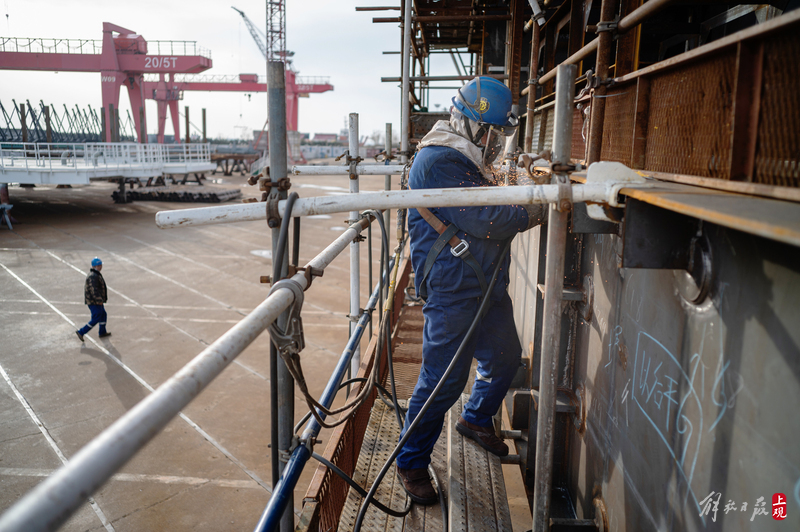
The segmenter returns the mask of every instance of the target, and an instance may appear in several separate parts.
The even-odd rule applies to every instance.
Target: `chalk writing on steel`
[[[677,470],[686,482],[687,491],[700,511],[699,503],[692,486],[692,481],[705,430],[703,399],[708,388],[713,403],[719,410],[709,430],[713,429],[728,409],[733,406],[736,396],[744,386],[742,376],[729,371],[730,364],[724,360],[724,353],[720,344],[719,358],[712,378],[706,378],[706,369],[710,369],[702,361],[707,328],[703,328],[699,349],[690,357],[688,369],[684,369],[681,363],[672,352],[654,337],[643,331],[638,333],[630,393],[630,397],[655,431],[678,466]],[[683,444],[669,443],[674,438],[668,437],[672,430],[682,436]],[[627,383],[623,392],[623,403],[628,397]]]

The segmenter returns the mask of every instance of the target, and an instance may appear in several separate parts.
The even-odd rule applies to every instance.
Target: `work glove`
[[[549,204],[527,204],[522,206],[528,212],[528,225],[525,230],[526,231],[534,227],[547,222],[549,209]]]

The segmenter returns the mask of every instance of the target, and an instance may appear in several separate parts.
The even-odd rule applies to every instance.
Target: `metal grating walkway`
[[[376,401],[373,408],[353,477],[365,490],[369,488],[396,445],[400,432],[394,412],[381,401]],[[405,519],[392,517],[371,506],[367,512],[362,529],[365,532],[390,531],[419,531],[438,532],[443,530],[440,504],[427,507],[414,506]],[[376,499],[394,509],[403,509],[406,504],[406,495],[396,474],[396,470],[393,466],[387,474],[377,492]],[[351,489],[341,515],[338,531],[352,531],[362,502],[362,497]],[[446,485],[446,434],[443,430],[434,450],[432,462],[441,482]],[[402,400],[402,407],[407,403]]]
[[[464,394],[451,410],[432,454],[432,463],[448,501],[449,530],[453,531],[488,532],[512,530],[511,519],[500,460],[470,440],[464,438],[453,428],[469,395]],[[353,477],[365,490],[369,488],[396,445],[400,432],[394,412],[381,401],[375,400]],[[398,394],[404,407],[418,376],[421,359],[421,344],[422,314],[421,307],[404,307],[394,342],[395,372]],[[391,517],[372,507],[367,512],[362,531],[367,532],[389,531],[406,532],[439,532],[443,530],[441,506],[437,504],[426,507],[415,505],[404,519]],[[377,499],[395,509],[402,509],[406,504],[406,495],[396,475],[396,469],[392,466],[377,492]],[[340,518],[338,530],[342,532],[353,530],[362,499],[358,494],[350,490]],[[467,391],[472,387],[469,381]]]

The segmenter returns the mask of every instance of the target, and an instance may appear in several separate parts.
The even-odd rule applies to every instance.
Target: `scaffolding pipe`
[[[278,459],[282,452],[288,452],[292,444],[294,417],[294,380],[284,362],[278,356],[277,350],[274,345],[270,345],[271,442],[272,477],[274,486],[279,478],[277,473],[282,472],[285,464]],[[268,86],[268,117],[270,124],[269,146],[270,150],[270,179],[274,185],[287,176],[287,144],[285,67],[281,61],[269,61],[267,70]],[[282,263],[274,265],[273,270],[283,276],[288,268],[288,256],[287,245],[279,252],[277,247],[280,233],[280,227],[272,227],[272,257],[283,256]],[[281,530],[285,532],[292,532],[294,523],[292,511],[286,511],[282,517]],[[278,320],[278,326],[284,329],[289,317],[284,313]],[[278,186],[271,189],[277,192],[279,198],[286,201],[287,191],[279,191]],[[293,495],[290,495],[290,503],[293,508]]]
[[[367,210],[401,209],[421,207],[459,207],[477,205],[540,204],[556,202],[558,198],[558,185],[532,185],[528,186],[457,188],[368,192],[363,192],[356,195],[322,196],[298,199],[293,206],[292,216],[305,216]],[[163,229],[179,227],[264,220],[266,208],[263,202],[162,211],[155,215],[156,226]],[[571,185],[574,202],[588,201],[608,203],[616,198],[615,183],[585,185]],[[285,201],[280,201],[279,212],[284,213]]]
[[[349,331],[352,336],[356,326],[356,320],[360,312],[360,251],[358,239],[354,239],[350,245],[350,315]],[[357,113],[349,113],[349,161],[350,171],[349,190],[351,194],[357,194],[359,190],[358,174],[354,171],[359,159],[359,126]],[[351,361],[350,372],[351,377],[357,375],[360,364],[360,343],[355,348]],[[349,223],[355,223],[359,218],[359,210],[349,211]]]
[[[413,76],[408,79],[411,81],[468,81],[474,79],[474,76],[466,75],[448,75],[444,76]],[[505,74],[487,74],[483,76],[499,80],[504,80],[509,78],[509,76]],[[398,82],[402,80],[402,78],[396,77],[382,77],[380,82]]]
[[[312,452],[314,439],[319,435],[321,427],[313,415],[307,423],[300,439],[301,444],[296,447],[288,461],[284,474],[275,486],[270,500],[254,530],[258,532],[270,531],[274,529],[277,523],[277,518],[289,507],[287,494],[292,493],[307,462]],[[351,335],[345,348],[320,398],[319,402],[326,408],[330,408],[340,388],[341,383],[350,363],[351,358],[360,341],[371,315],[370,309],[374,309],[380,296],[380,287],[388,285],[387,275],[382,276],[383,281],[376,286],[367,304],[367,310],[362,311],[355,329]],[[319,415],[323,420],[327,417],[321,410],[317,409]],[[396,258],[391,258],[388,268],[391,270]]]
[[[533,509],[533,532],[548,532],[550,528],[550,510],[553,466],[557,377],[557,367],[560,351],[562,305],[568,214],[571,204],[560,204],[550,204],[547,228],[545,286],[543,318],[543,334],[540,367],[540,394],[537,423]],[[556,81],[556,99],[553,147],[554,163],[569,164],[571,152],[573,98],[577,67],[573,65],[559,65]],[[568,174],[555,174],[552,182],[565,184],[569,182]]]
[[[0,517],[0,530],[7,532],[25,532],[56,529],[116,472],[154,437],[273,322],[293,303],[293,294],[290,288],[281,288],[272,293],[255,309],[171,377],[163,384],[86,445],[66,464],[33,489]],[[307,264],[307,268],[324,270],[369,223],[366,219],[352,225],[324,250]],[[305,290],[308,286],[305,274],[301,272],[290,278]]]
[[[391,190],[391,178],[392,174],[389,168],[393,166],[401,169],[395,173],[399,174],[402,173],[404,167],[401,165],[389,165],[392,154],[392,123],[386,123],[385,136],[385,141],[386,165],[383,166],[385,173],[384,188],[385,192]],[[383,212],[384,224],[388,232],[390,225],[390,210],[388,209]]]
[[[605,97],[607,90],[606,80],[609,76],[610,61],[613,42],[611,31],[603,31],[598,38],[598,46],[596,59],[595,76],[598,84],[592,93],[590,114],[589,131],[587,142],[587,153],[586,157],[588,163],[599,161],[601,156],[604,116],[605,112]],[[602,0],[600,14],[600,21],[611,21],[617,12],[617,0]]]
[[[529,83],[527,88],[530,92],[530,88],[534,86],[538,72],[538,64],[540,37],[540,24],[534,24],[532,28],[532,38],[530,59],[529,66]],[[532,153],[532,143],[536,94],[535,91],[527,96],[527,103],[526,122],[524,144],[524,153]],[[533,3],[538,6],[538,1]]]
[[[350,175],[354,170],[356,175],[360,176],[365,175],[400,175],[404,170],[405,166],[401,164],[390,165],[383,165],[375,164],[371,165],[357,164],[354,169],[350,165],[338,166],[308,166],[304,165],[292,166],[291,171],[292,175],[307,175],[311,176],[326,175]]]
[[[401,130],[401,163],[406,164],[409,159],[409,136],[410,114],[410,102],[409,98],[410,94],[410,62],[412,14],[412,0],[405,0],[405,9],[403,26],[402,59],[402,85]]]
[[[616,30],[617,34],[623,34],[631,30],[662,9],[675,2],[675,0],[650,0],[644,2],[640,7],[636,9],[619,21]],[[588,57],[598,49],[599,39],[594,39],[574,54],[560,64],[576,64]],[[538,79],[538,84],[541,85],[555,78],[556,74],[556,67]],[[522,94],[528,94],[529,86],[522,90]]]

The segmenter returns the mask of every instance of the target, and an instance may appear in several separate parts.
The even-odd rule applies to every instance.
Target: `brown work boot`
[[[438,495],[431,483],[430,477],[426,468],[408,469],[403,469],[397,466],[397,473],[401,480],[404,488],[413,502],[425,506],[432,505],[438,502]]]
[[[468,422],[464,418],[460,416],[456,426],[456,430],[463,435],[477,442],[482,447],[488,451],[498,456],[503,457],[509,455],[509,448],[495,433],[493,427],[481,427]]]

